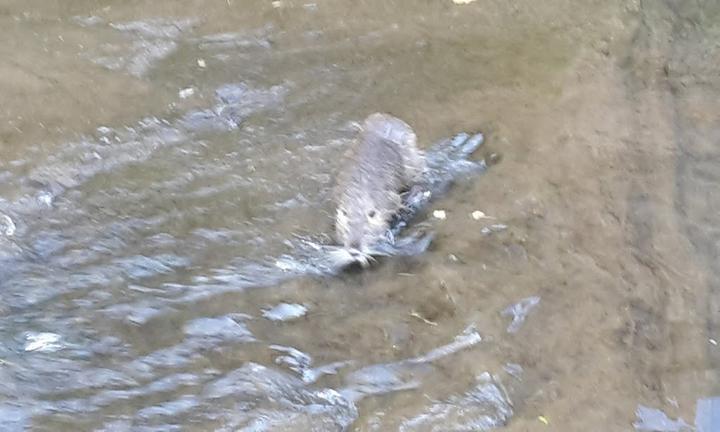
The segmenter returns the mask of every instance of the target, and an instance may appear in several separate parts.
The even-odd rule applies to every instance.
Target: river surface
[[[715,1],[496,1],[278,0],[43,1],[7,0],[0,5],[0,315],[0,430],[15,431],[479,431],[625,431],[680,418],[692,425],[720,390],[720,4]],[[320,276],[294,258],[308,245],[332,242],[332,187],[344,153],[357,133],[355,124],[377,110],[391,112],[413,125],[422,148],[461,132],[483,132],[487,141],[474,157],[500,156],[484,174],[460,181],[418,218],[436,233],[430,249],[419,256],[384,258],[367,270]]]

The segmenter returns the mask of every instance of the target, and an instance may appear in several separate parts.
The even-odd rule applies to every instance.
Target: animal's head
[[[372,247],[385,238],[392,215],[391,211],[387,210],[387,204],[378,203],[369,195],[364,193],[351,196],[345,195],[340,202],[336,211],[336,222],[335,226],[338,239],[347,250],[358,255],[367,257]]]

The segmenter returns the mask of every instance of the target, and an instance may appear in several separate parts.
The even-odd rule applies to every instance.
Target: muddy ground
[[[720,202],[720,4],[714,2],[478,1],[463,5],[437,0],[422,2],[209,2],[153,1],[4,2],[0,15],[0,210],[14,221],[17,231],[3,240],[5,263],[0,284],[0,375],[4,376],[0,414],[11,424],[36,430],[201,430],[250,424],[231,420],[242,407],[231,402],[212,416],[203,416],[208,382],[228,376],[249,362],[280,369],[268,345],[291,346],[311,356],[316,365],[347,360],[359,365],[385,364],[417,356],[447,343],[473,323],[484,341],[436,361],[414,390],[386,392],[360,399],[349,430],[396,430],[435,402],[465,393],[482,371],[500,375],[508,363],[522,367],[521,379],[505,378],[514,413],[500,431],[630,431],[639,403],[692,422],[697,398],[719,395],[720,281],[718,234]],[[482,176],[459,183],[433,207],[447,212],[445,221],[426,216],[438,234],[430,250],[420,257],[386,259],[369,271],[327,278],[310,277],[234,290],[238,260],[277,256],[293,234],[331,233],[331,207],[327,193],[354,122],[375,111],[390,111],[414,126],[423,147],[460,131],[484,131],[487,145],[478,156],[496,152],[502,159]],[[237,127],[177,138],[174,120],[193,109],[211,105],[218,86],[239,81],[256,90]],[[193,319],[240,314],[255,342],[222,339],[217,345],[182,345]],[[502,309],[532,295],[541,299],[517,333],[509,333]],[[262,319],[262,309],[281,302],[305,304],[309,314],[286,324]],[[62,349],[28,350],[28,331],[60,334]],[[342,369],[307,387],[339,389],[347,379]],[[153,362],[147,356],[178,346],[185,347]],[[489,234],[481,230],[493,222],[508,225],[506,230]],[[162,379],[174,383],[158,393],[147,389]],[[80,387],[81,376],[113,376]],[[469,215],[478,209],[496,220],[475,220]],[[121,138],[105,143],[103,125]],[[160,126],[138,127],[147,118],[159,119]],[[194,88],[191,97],[178,97],[184,88]],[[328,421],[317,430],[337,430]],[[119,136],[127,125],[135,134]],[[38,196],[45,205],[27,204]]]

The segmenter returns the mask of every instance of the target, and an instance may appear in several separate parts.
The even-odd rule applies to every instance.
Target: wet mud
[[[560,0],[507,2],[313,2],[89,1],[10,1],[0,6],[0,274],[0,422],[6,430],[70,431],[247,430],[385,431],[486,430],[625,431],[653,424],[709,426],[718,394],[720,275],[718,243],[720,110],[720,7],[717,2],[573,2]],[[482,174],[455,182],[419,211],[408,228],[420,225],[435,235],[416,253],[381,258],[371,269],[330,274],[311,257],[331,241],[333,213],[331,189],[344,152],[356,134],[354,123],[377,111],[391,112],[412,125],[424,150],[461,132],[483,131],[486,143],[470,158],[496,162]]]

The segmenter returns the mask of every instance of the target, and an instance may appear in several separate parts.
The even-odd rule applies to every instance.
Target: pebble
[[[481,219],[485,217],[485,215],[482,211],[476,210],[471,213],[471,217],[476,220],[477,220]]]
[[[193,95],[195,92],[194,88],[190,87],[188,88],[186,88],[179,91],[179,97],[183,99],[185,99]]]

